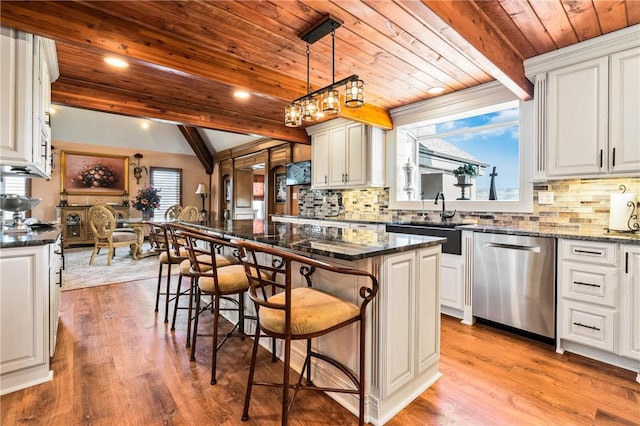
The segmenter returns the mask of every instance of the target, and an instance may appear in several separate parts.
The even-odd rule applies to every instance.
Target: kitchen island
[[[390,233],[367,230],[242,220],[190,225],[228,239],[246,239],[293,251],[338,266],[368,271],[379,279],[379,292],[367,312],[366,364],[366,421],[381,426],[410,403],[441,377],[439,370],[440,340],[440,254],[445,238]],[[317,349],[339,360],[354,371],[358,371],[357,342],[359,342],[356,325],[339,332],[313,340]],[[362,283],[359,277],[335,276],[325,271],[314,275],[314,286],[354,302],[358,299],[358,291]],[[316,385],[346,386],[329,370],[316,367],[312,374]],[[292,346],[292,367],[300,372],[305,353],[304,342],[295,342]],[[355,414],[357,410],[357,397],[346,394],[329,394],[335,400]]]
[[[50,357],[54,352],[55,348],[60,296],[61,272],[60,230],[55,227],[38,232],[32,231],[25,233],[2,233],[0,240],[0,395],[1,395],[51,380],[54,374],[50,369]]]

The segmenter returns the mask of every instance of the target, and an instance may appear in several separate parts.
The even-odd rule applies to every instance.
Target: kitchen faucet
[[[442,199],[442,211],[440,215],[441,217],[441,221],[446,221],[446,220],[454,217],[456,213],[456,210],[454,209],[453,213],[447,214],[445,211],[445,197],[443,192],[438,192],[436,195],[434,204],[437,205],[440,198]]]

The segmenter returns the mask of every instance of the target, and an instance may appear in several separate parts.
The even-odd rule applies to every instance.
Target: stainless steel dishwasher
[[[485,233],[474,233],[473,292],[472,314],[480,319],[488,320],[493,323],[524,331],[549,342],[555,340],[555,321],[556,269],[555,264],[556,242],[554,238],[532,237]]]

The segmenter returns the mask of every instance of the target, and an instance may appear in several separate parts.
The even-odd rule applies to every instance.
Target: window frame
[[[183,205],[182,200],[183,202],[183,170],[180,168],[163,167],[151,166],[149,169],[149,181],[151,186],[157,187],[153,181],[154,171],[174,172],[178,173],[180,177],[179,200],[178,204],[181,206]],[[157,213],[162,212],[161,217],[163,217],[166,210],[157,209]],[[162,196],[162,192],[160,192],[160,196]],[[172,206],[170,204],[167,209]],[[156,212],[154,210],[154,218]],[[162,204],[162,198],[161,199]]]
[[[396,193],[401,190],[402,185],[398,185],[404,178],[399,170],[396,146],[399,133],[404,132],[406,127],[425,121],[448,117],[468,111],[487,107],[518,99],[515,95],[499,83],[493,82],[449,94],[392,110],[391,114],[395,127],[386,133],[387,139],[387,181],[392,183],[389,189],[390,194],[389,208],[395,210],[409,210],[436,211],[442,208],[424,200],[398,201]],[[519,101],[520,120],[519,161],[519,201],[495,200],[471,200],[467,201],[447,200],[447,209],[469,212],[533,212],[533,161],[526,160],[533,158],[533,100],[529,101]]]

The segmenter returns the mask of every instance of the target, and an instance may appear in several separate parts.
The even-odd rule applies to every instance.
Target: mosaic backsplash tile
[[[466,222],[487,225],[526,227],[534,223],[538,226],[572,228],[576,230],[603,229],[609,226],[610,195],[620,193],[619,185],[625,185],[627,193],[633,193],[640,197],[640,177],[627,178],[558,180],[534,184],[533,211],[529,213],[458,212],[459,219]],[[342,190],[313,190],[300,186],[299,201],[299,212],[300,216],[321,217],[341,217],[349,219],[386,222],[395,221],[424,220],[422,212],[413,210],[389,210],[389,189],[377,188]],[[554,203],[550,205],[538,205],[538,191],[554,191]],[[435,211],[429,213],[427,220],[438,221],[440,216]]]

